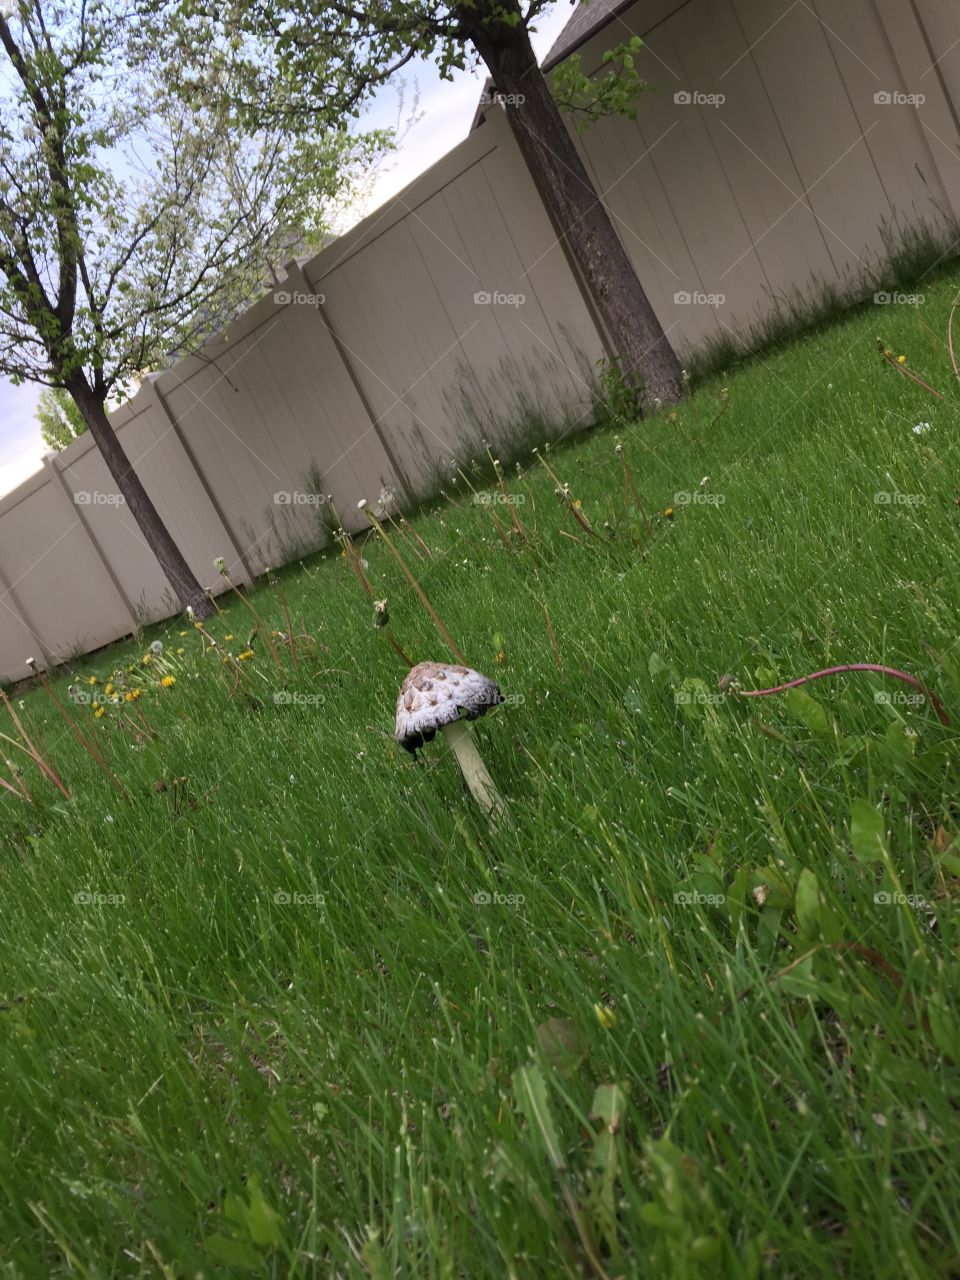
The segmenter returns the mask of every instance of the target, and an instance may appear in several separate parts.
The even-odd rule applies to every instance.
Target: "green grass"
[[[5,1276],[369,1275],[375,1277],[950,1275],[960,1267],[958,1128],[960,1038],[956,911],[960,689],[959,389],[942,337],[957,278],[928,287],[924,307],[878,306],[735,372],[724,412],[717,379],[678,410],[620,431],[655,536],[624,515],[622,471],[607,429],[550,449],[551,464],[603,538],[591,540],[560,505],[547,472],[527,457],[524,484],[506,473],[530,540],[507,547],[466,491],[415,520],[433,559],[406,558],[471,664],[498,678],[509,701],[471,730],[509,803],[513,824],[490,830],[439,739],[414,763],[391,741],[395,694],[404,672],[346,561],[332,552],[283,573],[285,595],[318,644],[279,674],[260,639],[236,697],[226,668],[174,624],[82,661],[55,686],[120,670],[154,734],[72,707],[128,791],[125,798],[68,733],[42,689],[15,694],[74,798],[68,803],[25,762],[34,807],[2,793],[0,1257]],[[394,637],[416,660],[448,656],[438,633],[389,554],[370,537],[362,548],[376,596],[388,599]],[[717,681],[729,671],[747,690],[855,660],[903,667],[937,690],[954,719],[948,728],[905,686],[868,674],[809,684],[805,695],[720,699]],[[239,652],[253,620],[236,599],[210,629]],[[947,398],[939,402],[880,360],[877,333]],[[177,684],[160,690],[156,663],[127,672],[157,635]],[[265,587],[253,599],[271,627],[285,626],[277,594]],[[719,499],[682,505],[683,492]]]

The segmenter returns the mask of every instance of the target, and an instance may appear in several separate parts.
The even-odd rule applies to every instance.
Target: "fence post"
[[[325,301],[315,308],[307,308],[314,311],[331,339],[353,387],[390,466],[409,500],[415,500],[415,491],[385,435],[336,331],[325,306]],[[302,292],[313,293],[314,287],[297,261],[293,260],[284,267],[287,281],[295,280],[302,283]]]
[[[11,603],[12,607],[11,611],[27,629],[35,642],[46,669],[50,669],[54,664],[50,653],[19,598],[16,594],[13,586],[0,564],[0,607],[5,607],[3,602],[6,597]]]
[[[73,510],[78,525],[84,532],[91,547],[102,566],[112,585],[130,624],[131,631],[136,631],[139,625],[134,605],[128,597],[107,556],[94,534],[84,513],[82,504],[77,504],[74,493],[56,460],[57,454],[46,454],[43,459],[44,465],[50,474],[54,483],[61,491]]]
[[[245,576],[243,580],[252,585],[255,575],[237,537],[227,518],[226,513],[215,494],[196,456],[158,383],[158,379],[154,378],[148,384],[162,409],[170,425],[172,431],[198,479],[206,497],[224,529]]]

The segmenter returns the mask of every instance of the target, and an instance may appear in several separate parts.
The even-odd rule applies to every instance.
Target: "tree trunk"
[[[565,241],[616,352],[627,383],[638,388],[647,406],[656,399],[665,404],[677,402],[685,393],[681,366],[646,296],[629,257],[596,190],[537,63],[525,26],[520,21],[512,28],[490,13],[484,3],[453,6],[464,30],[484,60],[503,99],[516,140],[559,236]],[[520,13],[516,0],[503,0],[502,8]]]
[[[167,529],[108,420],[103,403],[83,380],[71,384],[68,389],[79,409],[124,500],[174,592],[182,609],[191,608],[198,620],[212,616],[213,608],[205,592]]]

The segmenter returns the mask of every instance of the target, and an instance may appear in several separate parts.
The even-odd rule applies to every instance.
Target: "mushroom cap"
[[[468,667],[444,663],[424,662],[412,668],[403,681],[397,703],[395,736],[400,746],[412,752],[433,739],[438,729],[460,719],[474,720],[504,701],[500,688],[495,681]]]

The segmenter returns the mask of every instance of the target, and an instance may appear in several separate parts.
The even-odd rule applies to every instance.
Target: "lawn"
[[[389,535],[470,665],[498,679],[507,702],[470,729],[510,810],[495,826],[471,798],[441,737],[413,760],[392,741],[395,699],[405,671],[347,557],[335,546],[261,586],[248,604],[229,594],[205,633],[178,619],[58,672],[51,687],[94,750],[79,743],[38,681],[11,692],[13,709],[71,798],[14,749],[33,803],[1,792],[2,1274],[81,1277],[238,1274],[395,1277],[956,1275],[960,1266],[958,1131],[960,804],[959,385],[950,368],[945,325],[960,280],[954,272],[927,289],[924,304],[874,306],[703,385],[675,414],[599,429],[503,467],[509,502],[473,500],[495,490],[486,457],[465,458],[446,498]],[[392,639],[415,660],[450,658],[448,647],[387,545],[374,533],[356,546],[375,598],[388,601]],[[912,687],[873,673],[848,673],[755,700],[718,689],[728,673],[747,691],[856,661],[902,668],[940,695],[951,725]],[[945,398],[941,401],[895,367],[898,355]]]

